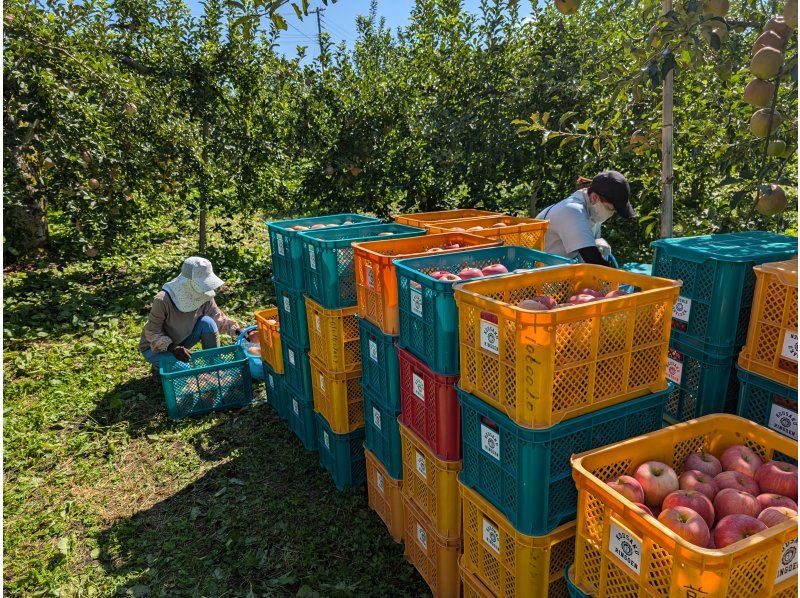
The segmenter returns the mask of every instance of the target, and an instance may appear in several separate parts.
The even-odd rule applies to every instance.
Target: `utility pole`
[[[320,60],[323,71],[325,66],[322,56],[323,56],[323,46],[321,36],[322,31],[320,15],[321,12],[325,10],[318,7],[316,9],[310,12],[316,13],[317,22],[318,30],[318,40],[320,55]]]

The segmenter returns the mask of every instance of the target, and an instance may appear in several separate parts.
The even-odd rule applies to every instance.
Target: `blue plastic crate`
[[[262,361],[263,376],[265,387],[265,391],[268,404],[272,406],[280,418],[286,420],[288,416],[286,394],[284,386],[283,375],[275,373],[268,363]]]
[[[745,343],[756,281],[753,266],[768,262],[785,260],[797,254],[797,237],[759,231],[657,240],[652,243],[654,249],[653,276],[682,280],[683,285],[673,311],[673,338],[683,343],[691,343],[716,353],[741,346]]]
[[[389,406],[399,412],[401,406],[400,399],[400,388],[398,355],[395,343],[397,337],[384,334],[379,328],[368,321],[357,316],[360,332],[362,376],[362,385],[365,391],[378,395]]]
[[[160,365],[160,376],[169,418],[177,419],[230,408],[242,407],[252,402],[252,380],[250,374],[249,362],[241,346],[236,344],[223,347],[193,351],[188,363],[178,361],[173,355],[169,354],[162,358]]]
[[[311,383],[311,369],[310,358],[306,349],[297,346],[287,339],[282,338],[282,350],[284,365],[284,384],[288,387],[298,392],[302,396],[309,399],[313,397],[313,391]]]
[[[320,464],[331,474],[336,488],[340,491],[350,487],[357,487],[363,485],[366,480],[366,462],[363,445],[365,438],[365,432],[364,428],[345,434],[334,434],[327,422],[321,414],[316,413],[317,433],[317,440]]]
[[[380,460],[390,477],[394,479],[402,479],[402,455],[400,434],[397,417],[400,411],[385,402],[382,397],[371,392],[362,383],[364,405],[365,439],[365,446]]]
[[[286,399],[288,426],[291,431],[298,437],[306,450],[311,451],[317,451],[317,426],[313,403],[313,399],[305,398],[295,390],[290,387],[286,388]]]
[[[379,218],[347,213],[345,214],[336,214],[272,222],[266,222],[269,234],[273,267],[273,280],[294,289],[301,289],[303,284],[302,250],[297,236],[302,232],[291,228],[298,225],[309,227],[320,224],[328,225],[332,224],[341,225],[348,220],[354,224],[380,222]]]
[[[305,298],[302,291],[294,290],[276,282],[275,287],[276,304],[278,309],[278,317],[280,325],[280,332],[282,339],[287,339],[300,347],[309,348],[309,339]]]
[[[571,455],[617,442],[662,428],[662,411],[670,389],[599,410],[544,429],[524,428],[493,407],[458,388],[461,411],[463,447],[463,467],[460,479],[467,486],[476,490],[502,512],[520,533],[541,536],[576,518],[577,491],[572,478]]]
[[[566,565],[564,572],[564,579],[566,583],[568,593],[571,598],[591,598],[588,594],[583,593],[580,589],[575,583],[570,573],[572,565]]]
[[[426,234],[427,229],[389,223],[390,224],[364,224],[330,229],[305,231],[299,237],[303,252],[304,288],[308,295],[326,309],[338,309],[357,305],[357,292],[354,265],[354,254],[351,243],[374,240],[384,240],[390,236],[395,239]]]
[[[241,345],[244,351],[249,363],[251,378],[255,380],[264,380],[264,374],[260,350],[260,341],[252,342],[247,341],[247,336],[251,331],[259,329],[256,325],[252,325],[245,328],[236,339],[235,344]],[[258,353],[253,354],[247,350],[252,347],[255,347],[259,349]]]
[[[491,248],[468,250],[445,254],[437,253],[428,256],[395,261],[398,283],[399,333],[398,346],[409,351],[424,362],[436,373],[442,375],[453,375],[459,373],[458,344],[458,315],[453,292],[453,283],[439,281],[428,274],[437,271],[446,271],[456,274],[465,267],[483,268],[488,265],[499,263],[505,266],[509,272],[519,269],[530,269],[574,263],[570,259],[531,249],[515,246],[503,246]]]
[[[737,365],[738,375],[740,386],[737,414],[741,416],[778,432],[795,440],[798,440],[798,390],[778,383],[772,380],[746,370]]]

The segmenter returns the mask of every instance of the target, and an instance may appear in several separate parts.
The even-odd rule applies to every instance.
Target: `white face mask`
[[[614,208],[608,208],[603,202],[599,200],[593,204],[588,202],[589,220],[595,224],[601,224],[610,218],[615,212]]]

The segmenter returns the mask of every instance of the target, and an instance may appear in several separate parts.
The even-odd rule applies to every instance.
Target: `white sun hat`
[[[185,312],[194,311],[215,296],[215,290],[223,285],[224,281],[215,275],[210,261],[201,257],[193,256],[188,258],[183,262],[180,275],[165,284],[163,288],[169,295],[178,310]]]

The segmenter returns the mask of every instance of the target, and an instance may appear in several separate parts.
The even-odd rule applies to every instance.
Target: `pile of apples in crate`
[[[675,471],[665,463],[648,461],[639,465],[632,476],[623,475],[606,481],[607,485],[628,499],[682,538],[700,547],[720,549],[772,527],[788,519],[797,517],[798,468],[793,464],[776,461],[764,462],[753,450],[743,445],[734,445],[725,450],[719,457],[707,452],[699,452],[689,455],[683,464],[683,473],[678,477]]]

